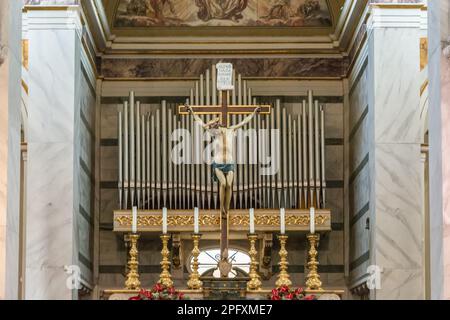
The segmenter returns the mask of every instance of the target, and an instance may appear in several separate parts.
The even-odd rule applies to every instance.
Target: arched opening
[[[220,248],[210,248],[202,250],[201,251],[198,258],[199,262],[199,270],[200,275],[203,275],[211,273],[213,277],[218,278],[220,277],[220,272],[217,267],[217,264],[220,258]],[[245,252],[238,249],[234,249],[230,248],[229,251],[230,260],[233,265],[233,270],[229,274],[229,278],[234,278],[239,275],[243,273],[248,275],[250,268],[250,256]],[[188,261],[189,261],[189,271],[193,270],[192,269],[193,258],[191,255]]]

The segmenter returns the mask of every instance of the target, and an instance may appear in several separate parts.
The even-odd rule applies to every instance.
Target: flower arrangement
[[[162,284],[158,283],[150,291],[142,289],[137,296],[132,297],[128,300],[184,300],[184,294],[179,292],[173,287],[168,287]]]
[[[305,292],[303,288],[291,289],[291,288],[287,286],[283,286],[278,288],[273,289],[269,297],[270,300],[317,300],[317,297],[314,295],[307,295]]]

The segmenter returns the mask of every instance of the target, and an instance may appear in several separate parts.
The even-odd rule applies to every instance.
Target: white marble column
[[[21,59],[21,2],[14,0],[0,1],[0,299],[18,299],[19,228],[20,158],[20,131]]]
[[[450,299],[450,26],[450,10],[448,1],[429,1],[429,84],[429,115],[430,173],[430,233],[431,299]]]
[[[28,8],[27,15],[29,46],[29,89],[28,165],[26,257],[26,299],[73,299],[77,292],[65,284],[68,278],[65,268],[78,265],[78,248],[77,213],[79,209],[79,183],[78,134],[80,107],[79,99],[80,57],[81,44],[80,39],[81,25],[77,6],[53,7],[48,10]]]
[[[370,196],[371,264],[381,268],[381,288],[371,291],[371,297],[375,299],[424,299],[422,251],[423,247],[422,185],[420,121],[420,34],[421,10],[418,5],[403,5],[373,4],[371,8],[371,13],[368,23],[369,63],[369,95],[370,149],[369,165],[371,186]]]

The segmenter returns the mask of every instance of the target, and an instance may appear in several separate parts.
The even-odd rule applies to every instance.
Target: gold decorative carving
[[[280,242],[280,249],[279,253],[280,259],[279,265],[280,269],[280,274],[279,272],[278,278],[276,282],[276,287],[288,286],[292,286],[292,282],[288,273],[288,266],[289,264],[287,260],[288,253],[286,249],[286,244],[288,237],[287,235],[279,235],[278,238]]]
[[[260,290],[261,288],[262,283],[260,279],[260,277],[258,273],[258,268],[259,262],[258,264],[257,258],[256,241],[259,237],[255,234],[249,234],[248,237],[250,243],[250,247],[249,254],[251,259],[250,270],[249,275],[250,279],[247,284],[247,289],[250,290]]]
[[[169,260],[170,250],[169,252],[168,246],[168,242],[170,238],[170,236],[166,234],[162,234],[161,237],[162,243],[163,245],[161,253],[162,257],[162,261],[160,263],[162,271],[160,275],[160,279],[159,282],[167,287],[171,287],[173,286],[173,282],[169,270],[171,264]]]
[[[139,238],[139,234],[132,234],[129,236],[130,242],[130,248],[128,266],[128,272],[126,278],[125,286],[127,290],[135,290],[140,289],[141,284],[139,279],[138,266],[139,264],[138,259],[138,255],[137,242]]]
[[[193,215],[168,215],[168,226],[194,226],[194,219]],[[138,215],[138,227],[153,227],[162,226],[162,215]],[[255,215],[255,225],[260,226],[280,226],[280,219],[279,215],[265,214],[260,215]],[[286,226],[309,226],[309,214],[293,215],[286,215]],[[200,215],[199,221],[199,225],[204,227],[209,226],[220,226],[220,216],[211,214],[209,215]],[[249,226],[249,218],[248,214],[230,214],[230,226]],[[131,227],[132,223],[132,215],[122,215],[116,217],[115,220],[121,227]],[[329,218],[329,216],[320,214],[316,216],[316,225],[321,226],[325,224]]]
[[[198,271],[199,262],[198,261],[198,257],[200,253],[199,246],[199,242],[201,238],[201,234],[193,234],[192,236],[193,244],[192,257],[193,255],[192,271],[189,277],[189,280],[187,284],[189,289],[195,290],[199,290],[202,289],[202,285],[203,285],[202,281],[200,279],[200,275]]]
[[[306,282],[307,290],[321,290],[322,283],[320,279],[320,276],[318,272],[318,266],[319,264],[317,258],[318,253],[317,249],[320,237],[318,234],[308,234],[307,238],[309,246],[308,257],[307,267],[309,271]]]

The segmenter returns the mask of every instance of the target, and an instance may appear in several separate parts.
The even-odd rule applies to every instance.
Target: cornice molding
[[[377,4],[370,4],[370,14],[367,25],[369,31],[374,29],[389,28],[421,28],[422,24],[422,9],[424,8],[424,4],[413,4],[409,3],[401,4],[375,3]]]

